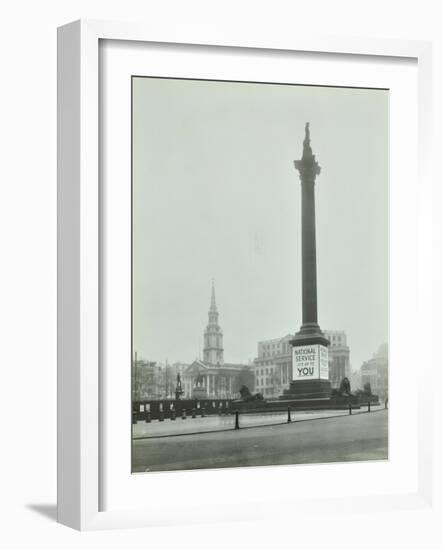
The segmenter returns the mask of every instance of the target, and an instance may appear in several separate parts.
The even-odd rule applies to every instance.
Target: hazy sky
[[[292,161],[301,158],[305,122],[310,121],[312,149],[322,169],[316,183],[318,316],[322,328],[346,330],[353,369],[359,368],[388,337],[388,119],[389,95],[387,91],[302,86],[135,78],[133,84],[134,310],[134,350],[145,359],[190,362],[201,353],[210,300],[211,277],[215,279],[217,303],[222,327],[226,362],[246,362],[256,356],[258,341],[297,332],[301,323],[301,182]]]

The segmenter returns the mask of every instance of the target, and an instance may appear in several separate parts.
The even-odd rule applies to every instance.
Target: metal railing
[[[378,412],[387,409],[387,402],[383,407],[379,405],[376,409],[373,403],[369,402],[363,407],[360,405],[357,407],[349,403],[349,407],[340,413],[335,412],[324,409],[323,411],[327,415],[315,416],[320,411],[316,410],[302,412],[309,417],[294,417],[293,413],[301,412],[290,406],[283,410],[252,413],[236,410],[227,413],[223,415],[226,420],[222,422],[222,427],[211,429],[201,429],[202,424],[196,425],[196,431],[188,432],[176,432],[169,434],[174,436],[181,435],[190,435],[198,433],[209,433],[219,431],[226,431],[255,428],[309,421],[330,419],[343,417],[352,415],[355,410],[357,415]],[[192,408],[190,417],[186,409],[181,409],[179,416],[174,409],[169,418],[174,421],[179,418],[186,420],[189,418],[205,418],[205,412],[203,408],[199,410],[199,414],[197,417],[196,410]],[[267,422],[255,424],[251,424],[247,422],[241,422],[247,418],[263,416],[269,417],[277,414],[280,418],[274,422]],[[168,434],[147,435],[145,432],[145,435],[141,435],[135,439],[163,437],[168,437]],[[165,422],[165,417],[162,412],[157,420],[160,422]],[[145,417],[145,422],[152,422],[149,411]]]

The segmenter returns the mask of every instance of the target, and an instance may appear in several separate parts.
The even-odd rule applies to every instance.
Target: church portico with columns
[[[250,370],[247,364],[224,363],[223,333],[219,324],[219,316],[216,303],[214,282],[212,282],[211,299],[208,315],[208,323],[204,332],[203,360],[195,359],[185,370],[183,374],[183,384],[185,397],[198,399],[213,398],[231,399],[238,396],[241,385],[245,383],[245,377]]]
[[[190,398],[225,398],[229,399],[237,396],[239,389],[238,380],[239,374],[245,367],[245,365],[224,365],[221,367],[209,365],[200,360],[195,360],[186,370],[184,374],[184,387],[185,395]]]

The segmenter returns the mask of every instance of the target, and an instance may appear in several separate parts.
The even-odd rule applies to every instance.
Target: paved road
[[[360,414],[273,426],[267,426],[235,431],[228,431],[152,439],[142,439],[133,441],[133,472],[170,470],[233,467],[336,462],[386,459],[388,454],[388,411],[382,410],[368,414]]]

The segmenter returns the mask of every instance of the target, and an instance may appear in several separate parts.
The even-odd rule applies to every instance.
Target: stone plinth
[[[207,393],[206,388],[196,386],[198,387],[194,387],[192,391],[192,398],[195,399],[199,400],[201,399],[205,399],[208,397]]]
[[[292,381],[288,390],[284,390],[283,395],[278,398],[285,400],[310,399],[317,399],[330,398],[331,394],[331,385],[329,380],[308,380],[304,381]]]

